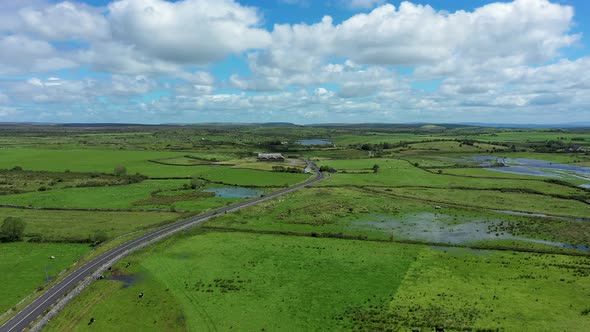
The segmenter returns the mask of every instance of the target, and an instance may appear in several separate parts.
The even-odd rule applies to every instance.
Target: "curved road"
[[[272,193],[258,198],[238,203],[203,214],[194,217],[181,222],[169,225],[131,240],[112,249],[93,259],[77,269],[58,282],[20,311],[4,324],[0,328],[0,332],[9,332],[22,331],[27,328],[71,290],[77,286],[77,284],[89,276],[99,268],[118,256],[125,254],[126,251],[139,247],[147,242],[160,238],[171,236],[179,231],[202,223],[216,216],[230,212],[236,211],[289,193],[318,182],[324,179],[324,175],[319,170],[315,164],[306,160],[306,163],[314,169],[316,173],[316,177],[305,182]]]

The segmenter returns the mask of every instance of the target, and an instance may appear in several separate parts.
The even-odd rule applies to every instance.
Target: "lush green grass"
[[[385,192],[385,189],[376,189],[381,192],[401,196],[443,203],[447,203],[492,209],[521,211],[533,213],[540,213],[552,215],[576,217],[585,218],[589,216],[590,210],[590,205],[574,200],[568,200],[540,195],[482,190],[473,191],[432,188],[390,188]]]
[[[341,186],[352,185],[369,186],[416,187],[457,188],[463,187],[477,189],[493,188],[498,189],[502,188],[532,190],[547,194],[572,196],[577,195],[587,196],[587,192],[581,189],[552,184],[537,180],[499,179],[493,179],[462,177],[452,176],[444,174],[435,174],[419,168],[404,160],[394,159],[378,159],[341,160],[332,160],[319,162],[319,165],[326,165],[336,168],[339,173],[331,174],[329,179],[318,185],[334,185]],[[371,167],[375,164],[380,166],[378,173],[371,173]],[[355,174],[361,171],[369,173]]]
[[[11,308],[36,289],[42,286],[47,282],[46,277],[55,278],[58,273],[66,268],[91,249],[89,245],[83,244],[66,244],[44,243],[40,244],[24,243],[0,243],[0,286],[0,312],[4,312]],[[50,259],[50,256],[55,256],[55,259]]]
[[[178,167],[172,166],[166,166],[148,162],[151,159],[158,159],[184,155],[183,153],[169,152],[141,151],[95,150],[74,149],[70,150],[40,149],[0,149],[0,168],[11,168],[15,166],[20,166],[27,170],[40,170],[62,172],[66,169],[77,172],[96,172],[111,173],[117,165],[124,165],[127,169],[128,173],[133,174],[137,172],[150,176],[176,176],[179,172]]]
[[[188,183],[188,180],[150,180],[130,185],[92,188],[73,188],[40,192],[35,192],[13,195],[0,196],[0,203],[28,206],[41,207],[74,208],[86,208],[90,209],[95,208],[123,209],[134,208],[133,203],[150,197],[150,193],[157,190],[171,190],[181,188],[182,185]]]
[[[108,212],[64,211],[45,211],[21,209],[0,208],[0,221],[7,217],[16,217],[21,218],[26,222],[25,235],[26,238],[33,236],[41,236],[42,240],[49,241],[73,241],[77,242],[86,240],[92,235],[99,230],[105,231],[110,238],[118,236],[151,226],[176,219],[181,214],[171,213],[123,212]]]
[[[307,175],[272,172],[244,169],[238,169],[220,166],[213,167],[208,165],[198,166],[186,166],[164,165],[152,162],[148,160],[183,156],[187,153],[167,152],[136,151],[98,150],[79,150],[25,149],[0,149],[0,168],[11,168],[19,166],[27,170],[40,170],[62,172],[67,169],[78,172],[97,172],[112,173],[117,164],[125,166],[128,174],[138,173],[152,177],[185,177],[198,176],[213,181],[228,183],[239,185],[280,186],[286,184],[292,184],[303,181],[307,178]]]
[[[350,308],[366,305],[366,299],[377,301],[395,293],[396,289],[420,248],[403,245],[384,245],[375,243],[294,237],[278,237],[266,235],[222,233],[206,233],[167,241],[134,255],[116,267],[123,273],[138,272],[143,280],[132,286],[121,289],[121,282],[105,280],[95,283],[50,323],[47,330],[64,330],[105,329],[116,325],[118,329],[167,330],[271,330],[333,330],[342,328],[342,323],[335,318]],[[132,261],[131,271],[125,270],[123,263]],[[87,323],[91,317],[96,317],[96,323],[89,327]],[[144,299],[137,299],[138,292],[144,292]],[[133,320],[128,317],[142,317]]]
[[[0,204],[10,204],[14,205],[53,208],[117,209],[147,210],[151,209],[172,210],[183,210],[200,211],[225,205],[236,200],[214,197],[207,195],[188,195],[186,190],[176,191],[189,183],[189,180],[147,180],[139,183],[123,186],[118,186],[91,188],[74,188],[0,196]],[[177,195],[176,199],[164,200],[156,199],[161,191],[170,195]],[[203,189],[190,190],[190,194],[196,194]]]
[[[358,318],[350,325],[367,331],[389,329],[402,331],[416,329],[430,331],[436,326],[444,327],[446,331],[470,330],[533,331],[587,331],[590,327],[590,315],[582,313],[590,308],[587,298],[590,287],[590,259],[573,257],[503,252],[475,251],[460,249],[431,248],[422,251],[407,273],[402,284],[392,299],[378,303],[370,302],[374,305],[369,308],[355,308],[343,317]]]
[[[86,290],[48,325],[48,331],[103,329],[113,325],[121,329],[163,330],[320,330],[408,330],[414,328],[431,330],[440,325],[451,331],[462,329],[497,329],[525,331],[552,331],[564,328],[569,331],[585,331],[590,325],[590,317],[582,313],[588,309],[587,295],[590,290],[590,262],[588,258],[458,249],[430,248],[425,246],[329,239],[235,233],[206,233],[170,240],[134,255],[115,267],[115,274],[136,273],[138,282],[124,289],[121,282],[110,280],[99,281]],[[97,320],[92,326],[87,324],[92,316]],[[137,296],[141,291],[146,295],[141,300]],[[124,268],[127,261],[132,263],[129,269]]]
[[[442,229],[464,224],[468,227],[461,232],[471,232],[456,244],[484,244],[489,247],[534,248],[548,249],[558,251],[563,248],[514,239],[508,241],[492,236],[496,233],[509,234],[530,239],[561,242],[570,244],[583,245],[590,243],[590,223],[570,220],[557,220],[525,217],[479,209],[463,209],[446,206],[442,209],[435,208],[436,203],[402,199],[390,196],[393,192],[380,189],[375,192],[341,188],[315,188],[301,191],[248,208],[239,212],[222,216],[206,223],[211,226],[260,231],[294,232],[304,234],[328,234],[335,237],[342,235],[349,236],[364,236],[371,239],[412,241],[444,243],[454,241],[454,237],[441,234]],[[396,224],[409,225],[416,224],[416,227],[430,234],[408,231],[407,227],[392,227],[386,221],[391,221]],[[477,240],[488,234],[486,241]]]

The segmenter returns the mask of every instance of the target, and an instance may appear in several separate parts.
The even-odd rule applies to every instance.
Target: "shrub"
[[[127,174],[127,171],[125,166],[119,165],[114,168],[113,174],[117,176],[123,176]]]
[[[97,230],[91,237],[91,243],[95,246],[105,242],[108,240],[108,236],[104,230]]]
[[[13,217],[8,217],[4,219],[2,226],[0,226],[0,240],[4,242],[10,242],[21,241],[23,236],[25,227],[26,225],[22,219]]]

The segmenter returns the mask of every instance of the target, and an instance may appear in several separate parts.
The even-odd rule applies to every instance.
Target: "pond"
[[[577,246],[566,243],[548,241],[531,238],[516,236],[506,232],[492,232],[489,228],[494,228],[500,224],[503,220],[487,220],[470,218],[470,222],[456,223],[456,217],[448,215],[431,213],[418,213],[416,214],[406,214],[396,218],[385,216],[374,216],[367,218],[369,220],[360,220],[351,222],[353,228],[366,230],[373,229],[377,229],[400,238],[442,244],[463,244],[480,241],[502,239],[507,239],[538,243],[553,246],[572,248],[582,250],[590,250],[587,246]]]
[[[111,275],[107,277],[107,280],[112,280],[121,281],[122,283],[122,288],[127,288],[143,280],[143,276],[142,276],[138,273],[134,273],[136,274],[123,274]]]
[[[211,192],[215,193],[215,197],[226,198],[234,198],[238,199],[249,198],[259,196],[264,193],[263,191],[242,187],[220,187],[218,188],[212,188],[204,190],[206,192]]]
[[[489,167],[489,170],[507,173],[528,175],[550,177],[561,177],[565,175],[587,180],[590,180],[590,167],[586,167],[557,163],[543,160],[520,158],[508,158],[493,156],[474,156],[469,158],[469,160],[475,161],[484,167]],[[506,165],[502,167],[490,167],[497,163]]]
[[[330,141],[322,139],[304,139],[296,142],[296,144],[307,146],[320,145],[330,145],[334,144]]]

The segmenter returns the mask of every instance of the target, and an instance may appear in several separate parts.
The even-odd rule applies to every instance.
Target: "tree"
[[[0,240],[7,242],[13,242],[22,240],[23,235],[26,224],[21,220],[23,219],[12,217],[5,218],[1,227],[0,228]]]
[[[113,173],[117,176],[123,176],[127,174],[127,171],[125,166],[119,165],[115,167]]]
[[[374,166],[372,168],[373,172],[376,173],[378,172],[380,167],[379,166],[378,164],[374,164]]]
[[[95,244],[95,246],[107,241],[108,240],[108,236],[104,230],[97,230],[91,237],[91,241],[94,246]]]
[[[200,188],[204,185],[204,181],[200,179],[197,177],[192,177],[190,183],[191,190],[192,189],[196,189]]]

